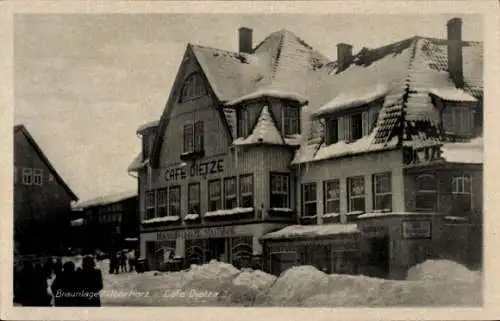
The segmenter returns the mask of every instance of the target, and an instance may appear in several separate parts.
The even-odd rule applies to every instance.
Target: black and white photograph
[[[181,12],[77,12],[24,12],[12,14],[12,104],[11,145],[9,187],[12,218],[9,272],[10,303],[13,309],[44,308],[57,312],[58,308],[155,307],[196,307],[243,308],[297,307],[318,308],[483,308],[485,304],[485,227],[484,147],[486,116],[496,100],[488,99],[486,73],[499,62],[488,59],[485,13],[436,10],[368,13],[327,10],[323,12],[189,12],[189,7]]]

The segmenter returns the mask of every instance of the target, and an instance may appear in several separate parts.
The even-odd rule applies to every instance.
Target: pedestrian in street
[[[114,267],[115,265],[115,271],[114,269],[115,274],[119,274],[120,264],[120,252],[117,252],[114,257],[115,262]]]
[[[56,277],[52,284],[51,289],[54,296],[55,306],[76,306],[76,294],[78,289],[77,286],[77,279],[75,273],[75,264],[70,261],[64,263],[61,273],[56,274]]]
[[[124,251],[122,250],[120,254],[119,259],[120,268],[121,272],[127,272],[127,258]]]
[[[127,255],[128,259],[129,272],[132,272],[135,268],[135,250],[130,250]]]
[[[95,262],[93,258],[88,256],[83,259],[82,264],[82,269],[75,275],[77,280],[77,291],[85,294],[77,299],[76,305],[81,306],[90,306],[97,307],[101,306],[100,296],[100,292],[103,288],[102,274],[100,270],[95,268]]]

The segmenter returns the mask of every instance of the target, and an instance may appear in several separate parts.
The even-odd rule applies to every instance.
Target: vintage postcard
[[[2,28],[0,67],[2,71],[2,189],[2,319],[143,319],[148,317],[182,319],[333,319],[464,320],[493,318],[497,310],[495,263],[497,245],[495,208],[497,141],[499,28],[498,3],[490,1],[464,2],[329,1],[309,2],[149,2],[145,1],[73,2],[7,2],[0,5]]]

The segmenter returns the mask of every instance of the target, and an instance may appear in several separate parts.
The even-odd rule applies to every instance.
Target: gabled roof
[[[52,165],[39,146],[29,132],[26,127],[22,124],[14,125],[14,133],[21,132],[25,136],[27,140],[36,152],[37,154],[50,170],[57,181],[66,191],[73,201],[78,201],[78,197],[76,195],[69,187],[55,169]]]
[[[99,197],[94,198],[74,204],[73,209],[75,210],[79,210],[91,207],[108,205],[109,204],[113,204],[125,200],[136,197],[138,196],[137,190],[130,190],[119,193],[117,193]]]

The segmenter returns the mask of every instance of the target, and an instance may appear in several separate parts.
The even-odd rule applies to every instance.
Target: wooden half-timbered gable
[[[57,172],[27,129],[24,125],[15,125],[14,130],[14,247],[16,253],[23,254],[57,253],[65,244],[70,231],[71,209],[71,202],[79,200]]]
[[[355,55],[350,44],[339,43],[336,62],[329,60],[291,32],[282,30],[272,33],[256,46],[252,45],[252,31],[246,27],[239,30],[240,52],[232,52],[194,45],[188,45],[164,111],[159,120],[142,126],[143,153],[136,158],[129,169],[139,173],[142,242],[141,253],[159,252],[163,241],[168,243],[165,252],[187,257],[231,259],[232,241],[216,243],[202,240],[247,237],[245,246],[252,249],[252,255],[262,255],[293,264],[270,250],[283,247],[274,243],[300,237],[312,240],[316,233],[336,239],[353,239],[360,240],[386,236],[372,245],[360,243],[356,251],[385,251],[392,254],[371,261],[383,260],[386,274],[395,275],[432,252],[426,247],[442,243],[443,236],[432,234],[431,242],[423,242],[420,250],[408,250],[408,239],[389,235],[403,230],[385,226],[372,237],[362,229],[367,225],[400,224],[406,212],[404,231],[417,230],[420,223],[428,231],[434,231],[436,225],[460,222],[470,225],[480,224],[482,213],[482,62],[482,43],[461,40],[461,19],[453,18],[447,24],[448,39],[437,39],[417,36],[375,49],[364,48]],[[293,232],[262,236],[286,225],[297,225]],[[393,257],[396,248],[402,253],[421,253],[405,259]],[[346,263],[341,254],[329,268]],[[343,233],[345,224],[362,227]],[[303,225],[319,226],[317,233],[311,230]],[[434,228],[421,222],[426,216]],[[447,251],[453,252],[453,245],[447,245]],[[434,214],[442,218],[435,223]],[[310,257],[302,253],[293,257]],[[197,255],[190,248],[198,248]],[[389,215],[396,219],[383,219]]]

